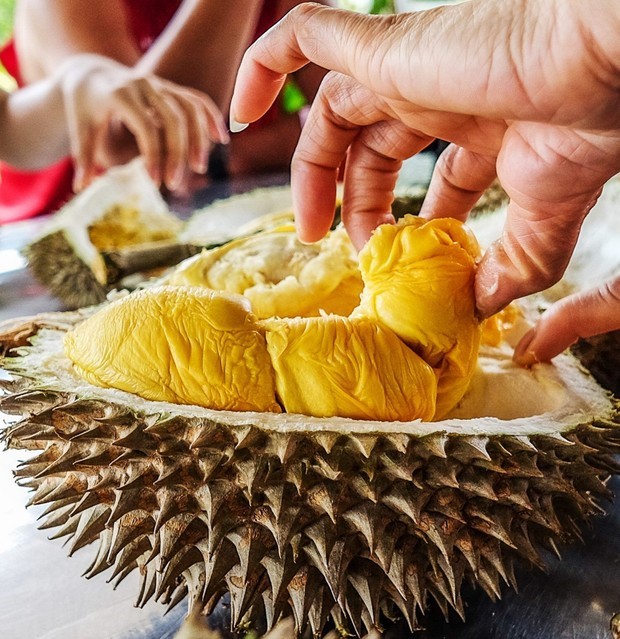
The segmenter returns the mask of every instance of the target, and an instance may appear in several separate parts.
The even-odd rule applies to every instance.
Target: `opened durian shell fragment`
[[[340,418],[320,419],[289,414],[218,411],[145,400],[122,391],[95,387],[77,377],[63,354],[64,330],[42,329],[18,356],[2,361],[14,380],[0,382],[6,391],[0,409],[23,416],[2,435],[7,446],[39,453],[21,465],[16,477],[33,490],[32,503],[43,503],[51,497],[66,500],[62,511],[43,520],[67,540],[71,553],[93,541],[99,546],[88,576],[107,570],[121,575],[138,568],[142,582],[139,604],[154,597],[171,606],[187,595],[192,608],[205,606],[223,592],[230,592],[232,627],[260,618],[269,626],[282,616],[294,616],[299,634],[306,628],[319,635],[330,616],[360,635],[381,624],[381,609],[406,617],[412,629],[431,598],[463,615],[462,586],[471,581],[496,599],[504,582],[512,583],[515,563],[525,560],[542,567],[544,549],[579,537],[581,525],[610,497],[605,481],[618,468],[614,455],[620,451],[620,421],[617,403],[598,387],[569,355],[559,356],[557,363],[518,373],[533,376],[531,384],[541,390],[534,406],[529,406],[530,397],[514,390],[510,362],[505,360],[491,392],[528,417],[449,419],[436,423],[359,421]]]
[[[108,273],[102,252],[132,245],[171,240],[180,231],[182,223],[169,209],[147,172],[140,158],[126,165],[111,169],[70,201],[54,215],[38,237],[25,248],[29,266],[36,277],[70,309],[103,302],[108,290]]]

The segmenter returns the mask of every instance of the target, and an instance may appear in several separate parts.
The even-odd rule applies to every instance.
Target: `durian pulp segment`
[[[275,396],[274,378],[264,337],[259,331],[247,300],[242,297],[204,289],[193,290],[191,295],[186,294],[186,289],[161,287],[129,295],[106,306],[68,333],[65,340],[66,353],[71,358],[78,373],[90,382],[131,392],[144,398],[233,410],[280,411]]]
[[[170,240],[174,238],[180,224],[171,224],[170,221],[158,224],[156,219],[145,219],[145,214],[137,208],[128,206],[122,203],[112,207],[99,219],[94,221],[88,228],[89,240],[100,251],[110,251],[134,245],[165,240]]]
[[[199,286],[241,294],[250,300],[253,311],[258,318],[318,315],[320,311],[348,315],[358,304],[362,286],[354,249],[342,227],[334,231],[321,241],[311,245],[299,243],[293,224],[287,224],[246,237],[242,237],[220,247],[205,251],[183,262],[163,279],[161,283],[179,286]],[[265,220],[261,218],[263,228]]]
[[[420,218],[406,216],[395,225],[381,225],[358,256],[364,285],[360,305],[353,315],[369,317],[392,330],[438,372],[438,390],[436,419],[442,419],[463,395],[468,386],[474,371],[481,335],[481,326],[475,315],[474,285],[475,263],[481,253],[474,235],[463,225],[448,217],[426,222]]]
[[[267,346],[276,375],[276,387],[286,412],[323,417],[335,416],[392,421],[405,421],[413,419],[431,420],[435,414],[436,378],[434,371],[425,361],[409,348],[391,331],[363,317],[352,319],[336,316],[316,318],[271,319],[262,321],[261,325],[266,331]]]

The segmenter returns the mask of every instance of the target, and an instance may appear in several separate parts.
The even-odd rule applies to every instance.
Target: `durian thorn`
[[[49,516],[52,513],[58,510],[70,505],[72,508],[69,513],[70,517],[74,514],[73,509],[76,499],[75,497],[68,497],[63,499],[59,499],[53,502],[51,502],[37,518],[37,521]]]
[[[113,524],[113,533],[107,559],[110,564],[114,563],[116,556],[123,547],[142,536],[151,534],[154,523],[150,513],[143,511],[135,511],[124,515]]]
[[[55,511],[51,514],[46,516],[44,520],[39,524],[38,529],[43,530],[66,525],[70,520],[71,504]]]
[[[425,476],[425,480],[427,485],[434,489],[450,488],[459,489],[460,485],[457,473],[460,469],[454,462],[447,464],[435,459],[431,459],[427,465]]]
[[[105,529],[101,534],[99,538],[99,546],[95,557],[90,565],[81,575],[89,579],[110,568],[110,565],[106,559],[112,534],[111,530]]]
[[[287,463],[293,456],[299,445],[299,440],[293,437],[286,435],[282,435],[278,433],[273,433],[268,439],[264,450],[264,454],[270,457],[273,456],[277,457],[281,464]]]
[[[273,602],[282,599],[286,593],[288,585],[299,569],[299,565],[294,562],[290,553],[283,560],[280,558],[275,558],[271,555],[267,555],[261,559],[261,564],[265,569],[270,583]]]
[[[112,506],[108,520],[106,523],[107,527],[111,527],[121,518],[134,511],[149,511],[152,507],[153,511],[157,506],[157,501],[153,492],[146,489],[134,489],[132,490],[115,491],[115,500]]]
[[[503,445],[510,444],[515,447],[516,451],[526,451],[538,454],[538,449],[532,442],[528,436],[522,435],[513,435],[507,434],[503,439]]]
[[[155,596],[157,600],[168,590],[170,589],[181,576],[185,570],[198,563],[204,565],[203,558],[200,552],[197,548],[193,547],[188,548],[184,548],[172,558],[160,575]]]
[[[96,540],[100,534],[105,528],[105,523],[109,513],[109,507],[102,505],[92,509],[86,513],[82,513],[79,517],[79,525],[71,541],[69,556],[73,556],[76,551]]]
[[[260,564],[261,559],[269,548],[264,531],[261,527],[252,523],[249,523],[241,528],[232,531],[227,534],[227,538],[235,545],[239,559],[239,566],[240,572],[245,580],[249,580],[251,575],[257,568]]]
[[[183,489],[166,489],[158,499],[159,511],[155,523],[154,532],[158,533],[162,526],[180,512],[197,514],[199,509],[195,501],[190,493]]]
[[[358,435],[357,437],[348,439],[347,444],[348,446],[354,445],[355,447],[362,455],[366,459],[370,458],[381,439],[380,435]]]
[[[393,510],[407,516],[417,526],[420,521],[421,512],[425,507],[432,496],[431,490],[413,490],[412,487],[404,482],[399,481],[393,483],[389,490],[382,495],[382,502]]]
[[[131,564],[136,569],[138,566],[138,559],[145,556],[151,549],[151,544],[148,538],[145,536],[123,548],[117,557],[112,576],[111,575],[110,581],[115,578],[117,574]]]
[[[34,478],[38,479],[52,475],[61,473],[65,473],[74,469],[76,464],[82,457],[82,451],[74,451],[69,447],[66,452],[61,455],[58,459],[47,466],[36,474]]]
[[[466,455],[471,459],[475,458],[482,459],[489,461],[493,460],[487,449],[489,442],[489,438],[480,436],[463,436],[455,439],[455,445],[460,446],[467,451]]]
[[[130,432],[110,442],[113,446],[141,452],[148,454],[152,450],[157,448],[158,441],[156,437],[145,431],[143,424],[138,423]]]
[[[299,518],[300,506],[294,506],[281,515],[280,520],[274,520],[270,517],[266,516],[261,519],[256,519],[256,521],[271,533],[275,541],[279,556],[283,557],[289,541],[291,537],[297,529]]]
[[[49,536],[48,539],[51,540],[59,539],[63,537],[70,536],[65,542],[65,544],[69,541],[70,537],[74,534],[77,529],[79,521],[78,518],[70,518],[64,526],[54,534]]]
[[[152,570],[143,570],[141,577],[139,591],[135,606],[141,608],[145,606],[147,602],[153,598],[156,588],[156,573]]]
[[[336,443],[342,436],[340,433],[327,431],[322,432],[313,434],[312,438],[320,448],[322,448],[325,453],[329,455],[333,449]]]
[[[159,570],[163,571],[165,567],[174,557],[179,551],[189,544],[193,544],[199,539],[203,538],[207,532],[207,528],[202,520],[193,514],[181,512],[164,524],[158,533],[160,545]]]
[[[336,524],[336,519],[335,504],[337,496],[333,494],[333,490],[330,484],[322,483],[317,485],[307,492],[307,500],[310,506],[317,509],[322,513],[327,515],[334,525]]]
[[[188,593],[187,586],[183,583],[177,587],[177,588],[172,594],[168,602],[167,603],[167,607],[164,613],[164,617],[166,615],[180,603],[184,600]]]
[[[136,461],[139,462],[144,460],[144,454],[136,451],[126,450],[119,453],[117,450],[116,456],[112,458],[109,462],[110,466],[118,465],[122,465],[128,462]]]
[[[76,491],[71,491],[66,494],[67,484],[66,478],[50,476],[52,477],[47,477],[42,480],[30,480],[36,487],[35,493],[29,500],[28,505],[41,505],[53,502],[58,498],[65,497],[71,497],[76,496]],[[23,486],[24,482],[19,482],[19,486]]]
[[[334,607],[335,602],[327,587],[323,585],[318,587],[316,595],[308,611],[308,620],[313,637],[320,637],[323,633],[323,629],[325,628],[330,610]]]
[[[77,433],[68,438],[69,441],[76,442],[83,440],[95,440],[99,439],[104,440],[109,440],[110,429],[109,426],[105,426],[100,423],[96,423],[86,430]]]
[[[257,446],[260,446],[260,443],[265,437],[264,433],[254,425],[248,425],[238,426],[234,431],[234,435],[236,439],[235,448],[237,451],[245,448],[252,449]]]
[[[225,580],[230,593],[231,611],[231,624],[233,628],[238,628],[241,621],[246,613],[252,605],[254,601],[264,589],[269,587],[269,583],[264,569],[255,572],[246,579],[243,574],[238,565],[226,574]]]
[[[373,625],[378,622],[378,616],[379,602],[382,592],[382,580],[378,574],[371,573],[367,575],[363,575],[356,571],[351,573],[347,576],[348,582],[352,585],[366,609]]]
[[[448,442],[448,435],[444,432],[437,432],[424,436],[417,440],[418,449],[418,453],[425,458],[432,457],[447,459],[446,447]]]

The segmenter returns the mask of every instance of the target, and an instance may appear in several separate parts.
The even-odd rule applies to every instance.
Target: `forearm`
[[[256,26],[263,0],[187,0],[167,28],[140,61],[138,67],[179,83],[202,90],[212,97],[221,110],[227,110],[237,68],[245,49],[250,42]]]
[[[0,159],[18,168],[34,170],[50,164],[67,155],[69,151],[69,143],[62,92],[59,79],[57,75],[10,94],[1,93],[0,98]]]
[[[80,53],[93,53],[105,56],[129,66],[133,65],[140,59],[140,53],[132,38],[127,26],[126,11],[122,0],[19,0],[15,14],[14,35],[22,76],[27,84],[50,76],[67,58]]]

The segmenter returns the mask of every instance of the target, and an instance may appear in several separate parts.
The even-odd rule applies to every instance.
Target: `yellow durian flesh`
[[[280,408],[275,398],[275,381],[264,336],[258,329],[248,301],[241,297],[220,292],[194,288],[159,287],[132,294],[107,305],[68,333],[65,339],[65,353],[73,363],[77,373],[94,385],[120,389],[151,400],[203,406],[222,410],[279,412]]]
[[[223,246],[208,250],[183,262],[163,281],[167,284],[178,286],[201,286],[243,295],[251,301],[253,311],[258,318],[307,316],[318,315],[320,311],[347,315],[358,305],[362,284],[354,249],[343,229],[336,229],[320,242],[305,246],[296,237],[294,226],[289,224],[235,240]]]
[[[435,411],[436,379],[433,369],[410,349],[390,330],[366,318],[360,317],[352,319],[332,315],[327,317],[307,318],[271,319],[260,322],[266,332],[267,345],[276,374],[276,386],[279,399],[286,411],[321,417],[339,416],[362,419],[396,421],[431,420]]]
[[[475,315],[474,279],[476,261],[481,254],[475,237],[462,223],[449,217],[427,221],[411,216],[407,216],[394,225],[381,225],[358,256],[364,285],[360,306],[354,314],[368,317],[390,328],[438,371],[437,405],[435,419],[440,419],[460,400],[467,388],[475,369],[482,328]]]

